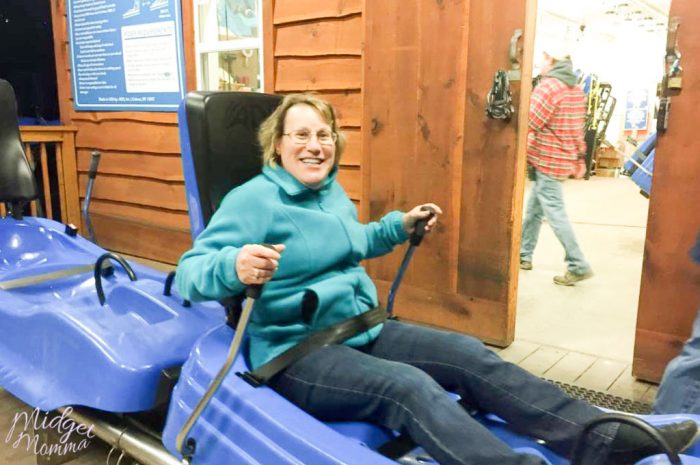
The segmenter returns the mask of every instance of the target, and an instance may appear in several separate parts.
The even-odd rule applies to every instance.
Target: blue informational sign
[[[625,111],[625,117],[624,130],[646,130],[648,123],[648,91],[643,89],[628,90]]]
[[[175,111],[185,94],[182,19],[179,0],[68,0],[67,5],[74,107],[78,111]]]

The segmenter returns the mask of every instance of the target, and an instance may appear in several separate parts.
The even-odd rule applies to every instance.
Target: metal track
[[[182,465],[181,461],[169,453],[157,439],[134,428],[128,429],[124,423],[115,415],[83,408],[69,409],[58,409],[65,412],[67,417],[73,419],[76,423],[91,426],[94,434],[112,447],[108,458],[108,462],[115,451],[120,453],[116,462],[121,465],[123,460],[128,456],[137,460],[140,465]]]

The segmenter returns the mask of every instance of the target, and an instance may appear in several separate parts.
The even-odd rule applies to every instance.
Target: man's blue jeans
[[[406,432],[442,465],[543,465],[541,459],[532,455],[517,454],[467,413],[447,392],[457,392],[481,410],[494,413],[507,421],[514,430],[546,441],[549,448],[565,456],[569,455],[575,439],[585,422],[601,414],[599,410],[584,402],[570,398],[557,387],[500,358],[476,339],[465,335],[390,320],[386,322],[382,331],[373,344],[357,349],[338,344],[316,349],[288,368],[270,383],[272,387],[301,408],[323,421],[367,421],[395,430]],[[606,427],[595,433],[586,463],[602,464],[616,427]]]
[[[546,218],[555,234],[565,250],[565,259],[568,271],[578,274],[584,274],[592,270],[577,243],[575,235],[567,216],[564,203],[561,182],[535,170],[535,179],[529,200],[526,214],[523,222],[520,255],[520,261],[531,262],[538,239],[543,219]]]

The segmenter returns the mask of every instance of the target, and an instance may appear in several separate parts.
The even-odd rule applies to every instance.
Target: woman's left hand
[[[435,214],[428,222],[425,229],[426,233],[430,232],[437,222],[437,217],[443,213],[438,205],[431,203],[425,203],[417,206],[403,215],[403,226],[407,233],[412,234],[415,228],[415,225],[418,220],[425,219],[430,216],[431,213],[428,208],[432,209]]]

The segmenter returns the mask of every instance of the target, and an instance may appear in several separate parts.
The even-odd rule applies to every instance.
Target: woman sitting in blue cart
[[[262,126],[259,133],[264,165],[262,174],[230,192],[190,250],[182,257],[177,270],[177,286],[184,297],[191,300],[220,299],[241,293],[247,285],[266,285],[255,305],[249,326],[249,362],[254,370],[298,343],[314,332],[378,307],[377,290],[359,262],[385,254],[406,240],[418,221],[430,214],[421,207],[430,206],[439,216],[441,209],[435,204],[419,205],[408,212],[392,211],[376,222],[359,224],[355,208],[335,178],[346,140],[338,128],[334,110],[327,102],[309,94],[288,95]],[[323,421],[366,421],[406,433],[442,465],[473,464],[484,465],[543,464],[537,456],[517,454],[476,421],[448,393],[457,392],[481,410],[496,413],[518,431],[544,440],[551,449],[567,457],[584,423],[601,415],[601,410],[568,396],[558,388],[505,361],[470,336],[389,320],[338,344],[316,348],[270,380],[271,387],[300,407]],[[645,436],[628,426],[604,425],[593,434],[591,463],[630,464],[659,450]],[[662,434],[676,451],[691,446],[698,429],[693,421],[661,427]],[[427,230],[434,228],[437,216],[428,221]]]

